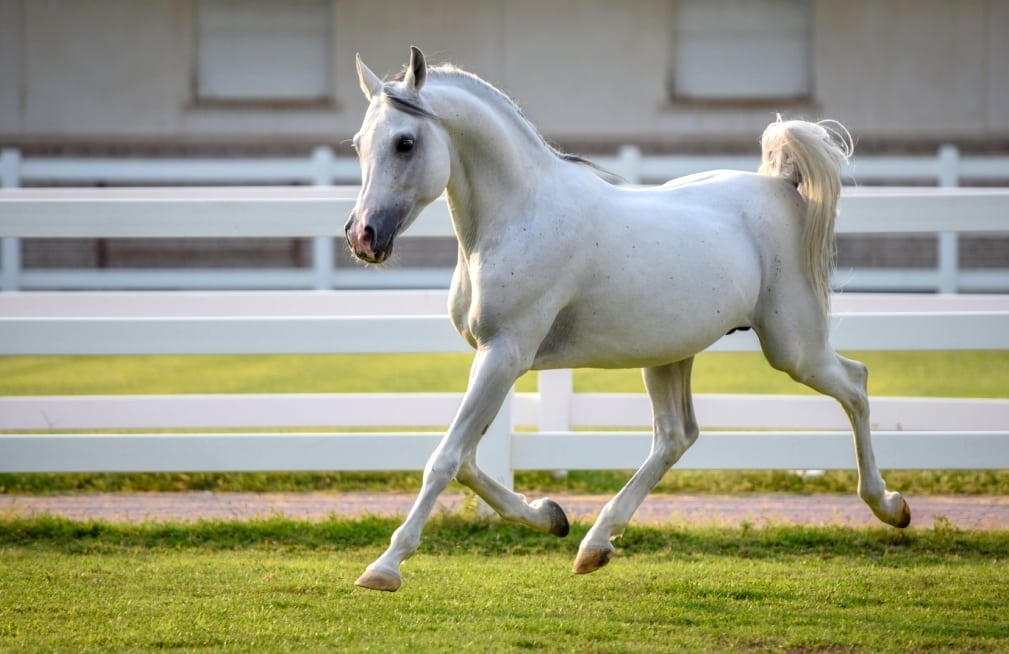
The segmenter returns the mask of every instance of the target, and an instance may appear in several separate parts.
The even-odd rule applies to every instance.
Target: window
[[[331,99],[331,21],[329,0],[198,0],[196,16],[196,41],[195,94],[198,102],[266,103],[318,103]]]
[[[694,100],[759,100],[807,97],[811,92],[811,8],[808,0],[679,0],[676,4],[671,88],[675,99]]]

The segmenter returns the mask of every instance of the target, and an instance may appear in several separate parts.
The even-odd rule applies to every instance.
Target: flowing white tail
[[[798,120],[783,121],[780,117],[768,126],[761,137],[762,155],[761,174],[784,177],[792,181],[807,202],[806,220],[803,231],[803,259],[806,271],[824,313],[829,313],[830,279],[834,262],[834,227],[841,186],[840,166],[851,156],[853,149],[851,136],[843,126],[835,121],[823,121],[816,123]]]

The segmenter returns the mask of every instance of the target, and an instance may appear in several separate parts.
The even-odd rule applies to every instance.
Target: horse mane
[[[584,157],[564,152],[548,141],[533,123],[525,115],[518,103],[508,95],[482,78],[453,64],[445,63],[427,67],[428,81],[445,81],[467,89],[488,100],[498,107],[514,114],[535,139],[560,160],[588,168],[603,180],[611,184],[626,183],[624,179]],[[386,97],[399,109],[416,116],[437,120],[439,118],[417,103],[407,98],[386,93]],[[392,77],[393,81],[401,82],[405,79],[406,67]]]

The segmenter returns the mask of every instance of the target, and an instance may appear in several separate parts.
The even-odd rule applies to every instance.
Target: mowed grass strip
[[[219,393],[464,392],[473,356],[466,354],[426,355],[375,355],[179,356],[102,356],[0,357],[0,395],[57,395]],[[844,354],[864,362],[870,370],[870,394],[884,396],[961,397],[1009,398],[1009,351],[857,352]],[[784,374],[770,368],[760,353],[701,353],[696,361],[692,378],[694,393],[813,393]],[[644,392],[639,370],[575,370],[574,384],[575,392]],[[535,391],[536,375],[532,372],[519,379],[518,391]]]
[[[51,518],[0,518],[0,651],[93,652],[171,649],[184,652],[272,651],[495,652],[538,651],[617,652],[823,651],[828,652],[997,652],[1009,649],[1009,566],[1009,532],[966,532],[940,524],[924,530],[771,527],[765,528],[632,528],[618,543],[622,551],[607,568],[586,577],[569,572],[576,545],[588,525],[576,522],[572,535],[560,540],[494,521],[441,516],[432,521],[420,552],[404,565],[405,585],[396,595],[354,589],[352,580],[383,546],[396,521],[373,519],[312,523],[281,520],[185,525],[82,524]]]

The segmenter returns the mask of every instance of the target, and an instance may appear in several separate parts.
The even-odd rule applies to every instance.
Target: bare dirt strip
[[[416,496],[405,493],[234,493],[183,492],[179,493],[93,494],[44,496],[0,495],[0,516],[49,514],[80,521],[135,522],[179,522],[203,520],[246,520],[279,516],[298,520],[322,520],[332,516],[357,517],[368,515],[385,516],[405,516]],[[751,526],[780,525],[842,525],[856,527],[881,525],[855,495],[769,495],[736,496],[712,495],[650,495],[636,514],[633,522],[640,524]],[[912,510],[912,527],[929,528],[938,525],[967,529],[1009,529],[1009,496],[912,496],[907,498]],[[610,497],[600,495],[557,495],[553,496],[573,520],[589,520],[595,517]],[[473,500],[459,494],[446,494],[439,499],[438,512],[456,512],[475,505]]]

